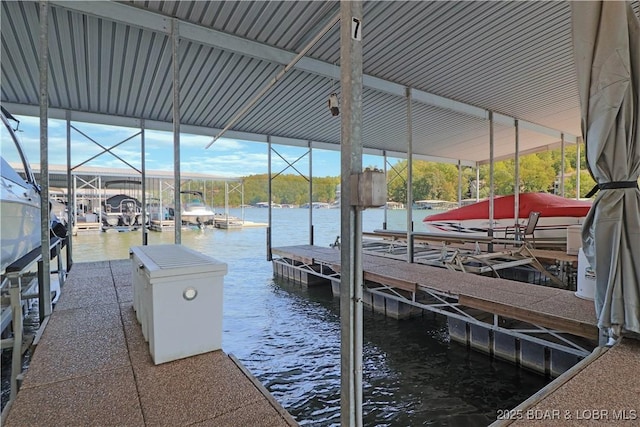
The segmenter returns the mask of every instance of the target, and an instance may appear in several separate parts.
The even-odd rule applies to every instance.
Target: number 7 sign
[[[355,17],[352,17],[352,22],[351,31],[352,39],[359,41],[363,40],[362,39],[362,25],[361,20]]]

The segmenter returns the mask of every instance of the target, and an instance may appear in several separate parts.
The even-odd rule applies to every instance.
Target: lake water
[[[225,278],[223,350],[236,356],[254,374],[301,425],[317,426],[340,425],[340,334],[339,299],[333,297],[329,288],[303,289],[296,285],[274,282],[271,264],[266,261],[266,228],[246,228],[238,230],[182,230],[182,244],[227,263],[230,271]],[[543,377],[473,351],[448,340],[445,320],[428,314],[423,317],[398,321],[364,310],[363,380],[364,420],[366,426],[414,426],[418,425],[485,426],[495,419],[497,410],[514,407],[544,386],[549,381]],[[74,237],[74,262],[127,258],[129,247],[142,244],[140,231],[124,233],[84,233]],[[273,209],[273,247],[309,243],[309,209]],[[316,245],[327,247],[340,233],[340,211],[335,209],[313,210]],[[370,231],[382,227],[384,209],[372,209],[363,212],[363,230]],[[405,229],[407,211],[395,210],[388,212],[388,229]],[[173,243],[174,232],[149,232],[149,244]],[[245,220],[267,223],[267,209],[245,209]],[[420,221],[429,211],[414,211],[415,230],[422,229]],[[231,210],[230,214],[240,216],[240,210]]]

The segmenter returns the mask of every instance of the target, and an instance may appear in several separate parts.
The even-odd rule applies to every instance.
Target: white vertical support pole
[[[173,72],[173,126],[174,160],[174,244],[181,244],[181,227],[182,223],[181,216],[181,199],[180,195],[181,185],[180,156],[180,84],[178,48],[179,41],[178,38],[178,21],[172,18],[171,25],[172,68]]]
[[[489,150],[490,154],[489,193],[489,221],[488,236],[493,238],[494,216],[494,198],[495,194],[494,190],[494,125],[493,112],[489,110]],[[493,252],[493,245],[489,243],[489,252]]]
[[[41,243],[42,259],[39,263],[38,273],[39,285],[39,316],[41,321],[52,313],[50,285],[50,233],[49,180],[48,155],[48,62],[49,55],[48,42],[48,27],[49,5],[47,0],[41,0],[39,5],[40,17],[39,85],[40,121],[40,175],[41,197],[41,215],[40,219],[41,233]]]
[[[407,198],[406,202],[407,220],[407,262],[412,263],[414,262],[413,227],[413,194],[412,190],[413,164],[413,140],[412,117],[412,95],[411,88],[406,88],[407,114]]]
[[[98,207],[101,207],[102,205],[102,177],[100,174],[98,177]],[[102,224],[102,220],[103,218],[102,213],[103,209],[99,209],[99,223]],[[92,210],[94,210],[93,203],[92,205]]]
[[[145,152],[146,148],[145,133],[145,122],[143,118],[140,125],[141,127],[141,171],[142,179],[141,177],[142,185],[141,184],[142,192],[141,198],[142,210],[141,220],[142,224],[142,245],[148,245],[148,231],[147,220],[149,220],[149,226],[150,224],[150,218],[148,218],[146,194],[147,189],[146,182],[146,157]]]
[[[76,223],[75,220],[75,204],[74,200],[75,196],[75,192],[72,187],[71,162],[71,129],[70,118],[71,114],[69,110],[66,110],[65,115],[66,122],[67,156],[67,233],[67,243],[66,247],[67,259],[66,271],[70,271],[73,263],[73,247],[73,228]]]
[[[313,184],[312,155],[312,142],[310,141],[308,142],[309,154],[309,244],[314,246],[314,238],[313,215]]]
[[[159,211],[160,229],[162,232],[163,226],[163,221],[165,220],[164,213],[164,208],[162,194],[163,196],[163,183],[161,178],[158,178],[159,200]]]
[[[341,262],[340,299],[341,335],[341,426],[362,427],[362,338],[363,334],[362,315],[362,294],[363,290],[362,259],[362,214],[359,207],[352,205],[351,176],[362,174],[362,22],[363,12],[361,0],[340,0],[341,26],[340,30],[341,52],[341,82],[343,101],[341,110]]]
[[[73,209],[73,224],[74,228],[76,226],[78,222],[77,215],[77,176],[73,174],[73,189],[72,200],[73,204],[69,206],[68,207],[69,210]]]
[[[267,138],[268,156],[268,212],[267,241],[267,261],[272,261],[272,198],[272,153],[271,138],[268,134]]]
[[[576,200],[580,200],[580,187],[581,181],[580,177],[581,169],[581,151],[582,137],[578,137],[576,143]]]
[[[244,225],[245,219],[245,209],[244,190],[244,180],[242,180],[241,183],[241,201],[242,209],[241,207],[242,221]]]
[[[229,188],[228,181],[225,181],[225,221],[227,226],[227,230],[229,227]]]
[[[387,164],[387,158],[386,151],[383,151],[383,167],[385,182],[385,194],[388,195],[388,185]],[[383,226],[383,230],[387,230],[387,224],[388,216],[386,207],[386,203],[385,205],[384,214]]]
[[[458,173],[458,207],[462,207],[462,167],[461,162],[459,159],[457,163]]]
[[[565,198],[565,137],[564,133],[561,133],[561,161],[560,184],[560,195]]]
[[[516,232],[516,236],[518,236],[519,230],[519,211],[520,203],[519,199],[520,191],[520,154],[519,127],[519,120],[516,119],[514,124],[515,128],[515,161],[514,194],[514,213]]]
[[[480,196],[480,166],[477,162],[475,167],[476,175],[476,193],[475,195],[476,201],[477,203],[480,199],[479,194]]]

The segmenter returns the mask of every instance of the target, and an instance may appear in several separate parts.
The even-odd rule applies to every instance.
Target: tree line
[[[414,201],[432,199],[458,201],[458,165],[421,161],[413,161],[413,184],[412,189]],[[520,175],[519,192],[544,192],[560,194],[560,186],[562,159],[560,149],[520,156]],[[479,198],[489,197],[490,166],[486,164],[479,167],[479,182],[476,182],[476,168],[462,167],[462,198],[475,198],[476,189],[479,184]],[[515,159],[494,162],[494,190],[496,195],[507,195],[515,193]],[[389,200],[406,202],[407,160],[401,160],[387,174]],[[564,192],[565,197],[576,198],[576,172],[577,148],[575,144],[565,147]],[[581,150],[580,169],[580,197],[584,197],[595,184],[587,168],[584,150]]]
[[[279,175],[272,180],[272,202],[281,204],[302,205],[309,202],[309,180],[305,177],[298,175]],[[228,198],[228,206],[239,206],[243,203],[250,205],[268,201],[268,188],[269,178],[268,174],[252,175],[242,178],[244,199],[239,188],[235,191],[229,191]],[[312,202],[333,203],[336,199],[336,190],[340,181],[340,177],[313,177],[312,182],[313,193]],[[225,206],[225,186],[224,182],[214,182],[212,192],[210,184],[205,194],[210,204],[210,197],[213,193],[213,206]],[[235,184],[229,183],[229,189],[233,188]]]
[[[412,189],[414,201],[431,199],[457,201],[458,197],[458,165],[423,161],[413,161],[413,184]],[[561,150],[554,150],[520,156],[520,192],[546,192],[560,194],[559,182],[561,174]],[[299,175],[279,175],[272,180],[272,202],[282,204],[302,205],[309,202],[309,182],[307,178]],[[244,199],[239,189],[228,194],[228,206],[238,206],[242,203],[251,205],[268,201],[268,173],[243,177]],[[489,196],[489,164],[480,166],[478,183],[475,168],[462,167],[462,198],[475,198],[476,188],[479,184],[480,199]],[[407,160],[401,160],[387,170],[387,186],[388,200],[406,203],[407,177]],[[494,163],[494,188],[497,195],[514,194],[515,159],[511,159]],[[340,177],[313,177],[313,202],[331,203],[336,200]],[[565,197],[576,198],[576,168],[577,150],[575,145],[570,145],[565,148],[565,158],[564,183]],[[190,188],[204,190],[208,203],[218,206],[225,206],[225,182],[204,183],[192,182]],[[587,170],[584,150],[581,150],[580,169],[580,197],[584,197],[595,183]],[[235,186],[230,182],[230,189]]]

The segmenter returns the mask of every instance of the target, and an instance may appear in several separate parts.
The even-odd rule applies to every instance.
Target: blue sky
[[[195,172],[228,177],[235,177],[267,173],[268,169],[267,144],[222,138],[214,143],[208,150],[203,148],[211,141],[210,137],[181,133],[181,171]],[[173,133],[147,130],[145,142],[146,148],[146,170],[173,170]],[[105,147],[111,147],[140,131],[138,129],[74,122],[71,124]],[[19,136],[31,164],[39,163],[39,117],[15,116],[21,122]],[[66,121],[49,119],[49,164],[66,165]],[[313,148],[313,177],[336,176],[340,175],[340,153],[336,151],[321,150]],[[103,149],[72,129],[71,162],[74,166],[99,153]],[[140,135],[115,148],[113,152],[137,168],[141,167]],[[105,153],[85,165],[87,166],[121,168],[129,168],[111,154]],[[291,163],[306,152],[308,148],[277,145],[273,144],[273,148]],[[363,155],[363,166],[375,166],[382,169],[384,161],[380,156]],[[272,153],[272,172],[276,173],[288,166],[277,154]],[[307,155],[294,165],[300,171],[307,176],[309,169]],[[295,170],[289,168],[284,174],[296,174]],[[388,159],[393,164],[397,159]]]

